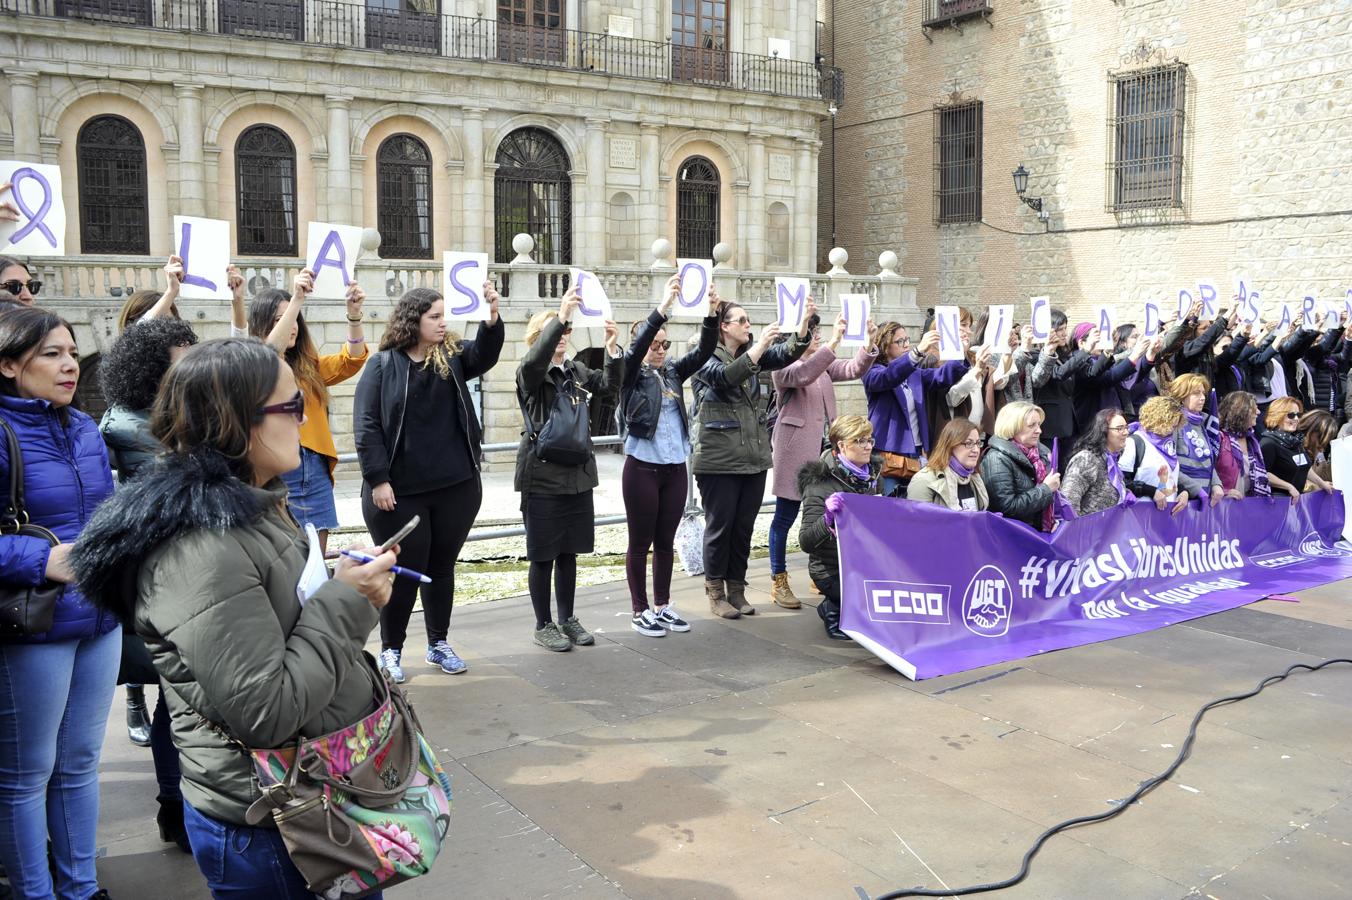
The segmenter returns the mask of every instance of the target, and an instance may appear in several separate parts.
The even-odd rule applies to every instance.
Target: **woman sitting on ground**
[[[907,489],[907,500],[937,504],[953,510],[972,511],[984,511],[989,505],[987,490],[978,469],[982,448],[980,429],[968,418],[954,418],[945,424],[934,444],[926,465],[912,479]]]
[[[841,507],[843,493],[878,494],[880,485],[881,457],[874,455],[873,429],[868,419],[857,415],[843,415],[833,422],[827,434],[831,447],[819,459],[804,466],[798,476],[798,486],[803,505],[799,536],[800,548],[809,555],[809,574],[823,595],[818,611],[829,639],[850,640],[840,628],[841,579],[835,529],[835,518]]]
[[[1122,410],[1111,408],[1099,411],[1088,431],[1082,436],[1068,465],[1062,492],[1079,518],[1117,506],[1135,502],[1135,495],[1127,489],[1118,459],[1126,444],[1128,435],[1128,425]]]
[[[1040,407],[1028,402],[1014,402],[1005,406],[997,416],[994,435],[981,462],[981,474],[989,495],[989,509],[1025,523],[1037,530],[1049,532],[1054,528],[1053,498],[1061,483],[1061,475],[1051,467],[1048,450],[1040,442],[1044,414]]]

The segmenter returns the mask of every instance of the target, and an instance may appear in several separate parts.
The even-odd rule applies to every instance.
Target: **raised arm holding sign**
[[[310,222],[308,228],[306,264],[314,279],[313,296],[320,299],[342,299],[346,296],[347,288],[355,279],[355,262],[360,249],[362,227]]]
[[[1301,327],[1310,330],[1318,329],[1317,302],[1314,296],[1308,294],[1302,298],[1301,311]]]
[[[1034,343],[1044,344],[1050,339],[1051,325],[1051,310],[1049,296],[1031,297],[1031,310],[1030,325],[1032,333],[1032,339]]]
[[[1013,325],[1013,305],[996,305],[989,308],[987,328],[981,342],[991,348],[993,354],[1001,355],[1007,352],[1009,340]]]
[[[227,300],[233,296],[227,281],[230,245],[229,223],[225,221],[175,215],[173,222],[177,257],[181,266],[181,296],[186,299]]]
[[[8,160],[0,162],[0,199],[4,215],[0,215],[0,253],[41,257],[66,255],[64,243],[66,218],[61,189],[61,172],[58,166]]]
[[[676,319],[701,319],[709,315],[709,291],[713,284],[712,268],[708,261],[700,259],[677,259],[676,264],[680,290],[671,316]]]
[[[488,321],[492,315],[483,285],[488,281],[489,263],[488,254],[447,251],[443,255],[444,320],[449,321]]]
[[[1202,303],[1202,320],[1215,320],[1219,311],[1217,287],[1209,282],[1200,282],[1197,286],[1197,295]]]
[[[810,289],[808,280],[804,278],[775,277],[775,293],[777,312],[776,323],[783,332],[797,330],[807,316],[807,305]]]
[[[842,308],[841,314],[845,323],[844,329],[841,335],[840,346],[855,347],[870,345],[869,325],[871,310],[871,300],[868,294],[842,294],[841,298]]]
[[[1111,341],[1118,325],[1114,309],[1110,305],[1101,304],[1096,307],[1095,320],[1099,332],[1106,340]]]
[[[966,351],[963,347],[959,308],[955,306],[939,306],[935,308],[935,327],[939,335],[940,360],[946,361],[963,360],[966,356]]]
[[[1144,318],[1143,337],[1153,337],[1160,332],[1160,309],[1157,303],[1153,301],[1146,301],[1144,305]]]
[[[576,311],[576,323],[582,327],[599,327],[613,319],[612,306],[604,287],[594,273],[576,268],[570,268],[570,281],[579,301]]]

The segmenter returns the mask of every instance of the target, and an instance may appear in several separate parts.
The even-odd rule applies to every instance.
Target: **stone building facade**
[[[1157,0],[1088,3],[1066,0],[884,0],[825,3],[828,60],[850,72],[850,89],[837,115],[824,123],[819,255],[834,242],[861,260],[897,247],[906,273],[919,279],[919,305],[1014,303],[1025,317],[1029,296],[1044,295],[1082,317],[1100,302],[1138,311],[1145,300],[1175,298],[1180,287],[1211,279],[1228,297],[1234,276],[1246,273],[1268,301],[1297,301],[1306,293],[1338,301],[1352,285],[1352,7],[1344,0],[1255,0],[1223,5]],[[1011,172],[1021,165],[1029,172],[1026,197],[1042,199],[1045,222],[1015,194]]]

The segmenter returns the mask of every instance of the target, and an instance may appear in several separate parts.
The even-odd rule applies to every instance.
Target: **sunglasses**
[[[264,416],[274,414],[292,415],[298,424],[303,423],[305,416],[305,401],[303,393],[298,390],[291,400],[276,404],[264,406],[259,409],[259,415]]]
[[[661,341],[654,341],[651,345],[651,349],[659,349],[664,351],[669,350],[672,344],[671,340],[663,340]]]
[[[16,280],[0,282],[0,289],[16,297],[20,295],[25,286],[31,294],[35,296],[39,294],[43,284],[41,280],[30,279],[26,281]]]
[[[749,324],[749,318],[744,315],[735,319],[725,319],[722,321],[726,324]]]
[[[1284,415],[1287,420],[1296,420],[1300,418],[1300,414],[1296,412],[1289,412]]]

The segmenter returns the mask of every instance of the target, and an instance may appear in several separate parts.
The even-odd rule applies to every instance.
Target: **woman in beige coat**
[[[949,420],[941,431],[925,466],[912,478],[907,491],[907,499],[941,505],[953,510],[966,511],[985,511],[988,506],[988,494],[978,468],[981,454],[981,432],[973,422],[963,417]]]

